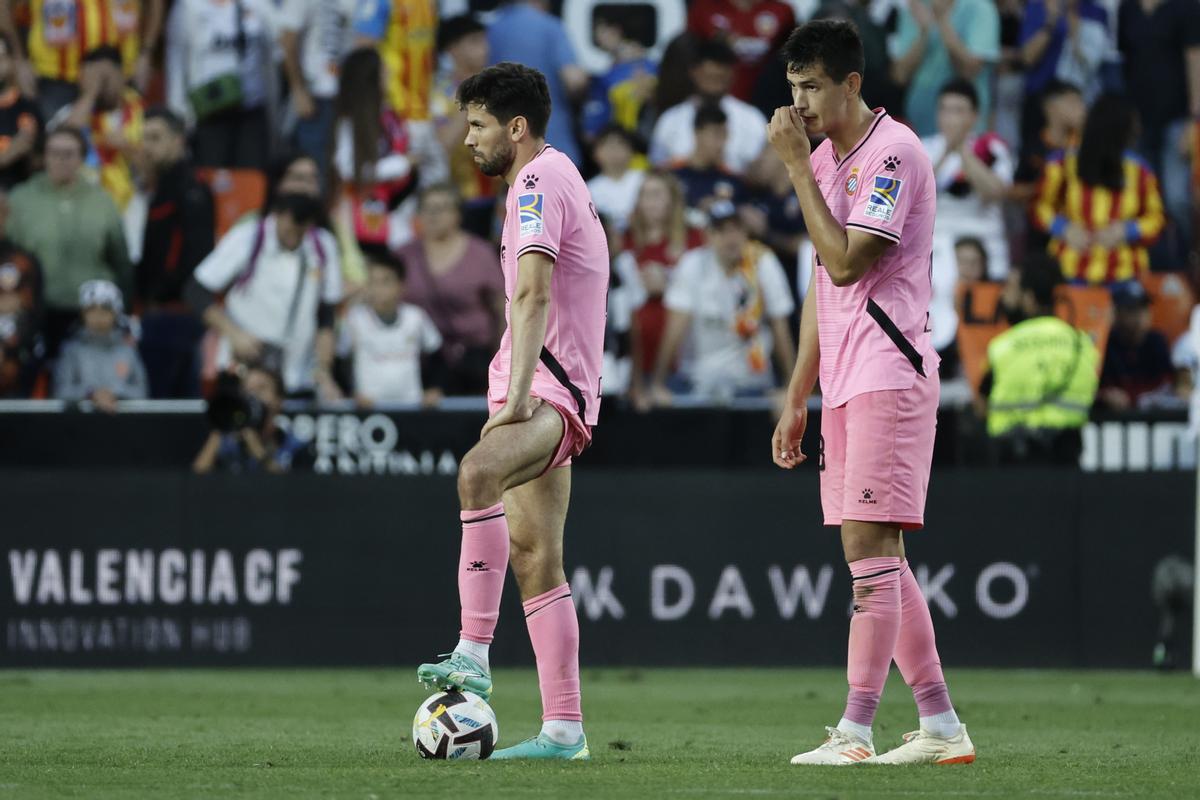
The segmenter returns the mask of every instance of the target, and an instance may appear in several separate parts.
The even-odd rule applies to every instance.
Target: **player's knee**
[[[482,504],[490,505],[498,501],[499,490],[498,483],[492,471],[484,464],[468,455],[460,465],[458,476],[458,489],[460,500],[464,508],[473,508],[482,507]]]

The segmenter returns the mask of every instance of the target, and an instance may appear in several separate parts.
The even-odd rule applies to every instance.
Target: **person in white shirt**
[[[168,106],[194,127],[193,160],[197,166],[265,169],[275,131],[271,121],[278,92],[272,53],[275,34],[273,28],[274,10],[269,0],[176,0],[168,21],[165,66]]]
[[[780,375],[790,376],[796,354],[789,321],[795,306],[784,270],[770,249],[750,239],[734,205],[720,200],[709,209],[708,246],[685,253],[675,268],[663,300],[669,313],[664,339],[657,359],[651,396],[657,404],[666,405],[673,399],[668,386],[669,373],[686,337],[689,346],[681,370],[694,395],[711,401],[726,402],[737,396],[761,395],[775,384],[769,359],[774,355]]]
[[[344,320],[339,352],[352,360],[355,401],[361,407],[368,408],[383,404],[396,404],[433,406],[440,402],[443,393],[435,385],[425,389],[422,378],[422,360],[435,355],[442,348],[442,337],[430,318],[420,307],[404,302],[406,273],[404,262],[385,248],[371,247],[364,251],[368,272],[364,301],[351,307]]]
[[[316,226],[322,212],[318,199],[299,194],[283,194],[274,199],[270,215],[251,216],[238,223],[220,241],[212,253],[197,267],[185,295],[190,306],[222,337],[216,363],[221,369],[236,361],[281,372],[287,394],[303,394],[316,390],[321,400],[335,400],[341,397],[331,371],[335,346],[333,328],[336,306],[342,299],[342,278],[336,240],[330,232]],[[224,293],[223,307],[215,302],[218,293]]]
[[[338,92],[338,76],[342,61],[354,45],[353,20],[357,0],[283,0],[279,13],[280,43],[284,58],[284,69],[290,91],[291,114],[296,118],[291,140],[297,149],[323,165],[328,159],[330,133],[333,125],[334,101]]]
[[[937,188],[937,211],[934,234],[932,274],[934,292],[930,311],[933,322],[932,343],[939,352],[954,342],[958,321],[954,306],[954,295],[957,278],[955,243],[964,238],[978,239],[985,248],[989,279],[1000,281],[1008,274],[1010,263],[1002,203],[1012,184],[1015,164],[1008,146],[994,133],[974,134],[978,118],[978,99],[973,82],[956,77],[945,84],[939,93],[937,117],[938,133],[921,141],[933,166]]]
[[[600,170],[587,184],[598,213],[608,218],[618,232],[627,229],[629,216],[634,209],[645,172],[631,167],[636,148],[631,133],[617,125],[609,125],[598,134],[593,147],[593,156]]]
[[[737,174],[742,174],[758,158],[766,144],[766,119],[760,111],[730,94],[737,57],[729,46],[719,41],[704,41],[697,46],[691,73],[695,92],[689,99],[663,112],[654,127],[650,150],[650,159],[655,165],[669,167],[688,160],[694,148],[694,117],[699,106],[706,101],[717,103],[727,116],[728,133],[723,166]]]

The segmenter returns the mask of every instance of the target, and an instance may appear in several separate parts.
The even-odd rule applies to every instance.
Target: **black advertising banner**
[[[319,476],[197,478],[179,472],[54,472],[4,474],[0,490],[5,516],[0,583],[0,666],[415,664],[451,647],[459,629],[455,571],[459,537],[454,479],[444,476],[396,478]],[[580,618],[586,664],[838,664],[844,656],[850,585],[834,531],[820,526],[816,473],[807,467],[795,474],[759,470],[577,470],[567,533],[567,570]],[[1154,640],[1156,618],[1149,594],[1153,564],[1170,553],[1191,557],[1192,477],[1186,473],[1084,474],[1067,471],[940,470],[933,477],[925,531],[908,535],[909,561],[930,602],[944,659],[955,665],[1030,666],[1146,666]],[[511,578],[492,656],[495,664],[530,663],[532,658]]]

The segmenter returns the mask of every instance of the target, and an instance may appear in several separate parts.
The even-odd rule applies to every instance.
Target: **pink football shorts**
[[[823,407],[821,421],[820,486],[825,525],[838,526],[845,520],[894,523],[903,530],[917,530],[923,527],[923,516],[930,474],[940,390],[938,377],[935,371],[928,379],[917,376],[912,389],[875,391],[857,395],[838,408]]]
[[[536,397],[556,411],[562,419],[564,424],[563,435],[556,450],[542,474],[558,467],[570,466],[574,457],[582,453],[591,442],[592,434],[591,428],[582,420],[579,414],[566,409],[556,402],[547,399],[533,392],[532,396]],[[493,415],[505,404],[488,400],[489,416]]]

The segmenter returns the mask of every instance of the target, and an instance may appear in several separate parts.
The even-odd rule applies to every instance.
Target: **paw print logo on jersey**
[[[862,489],[862,497],[859,501],[860,504],[869,504],[873,505],[878,503],[873,496],[873,489]]]
[[[895,172],[901,161],[897,158],[893,156],[886,157],[884,164],[884,170],[890,172]]]
[[[532,174],[527,176],[524,182],[524,188],[527,190],[532,190],[537,187],[538,177]]]

